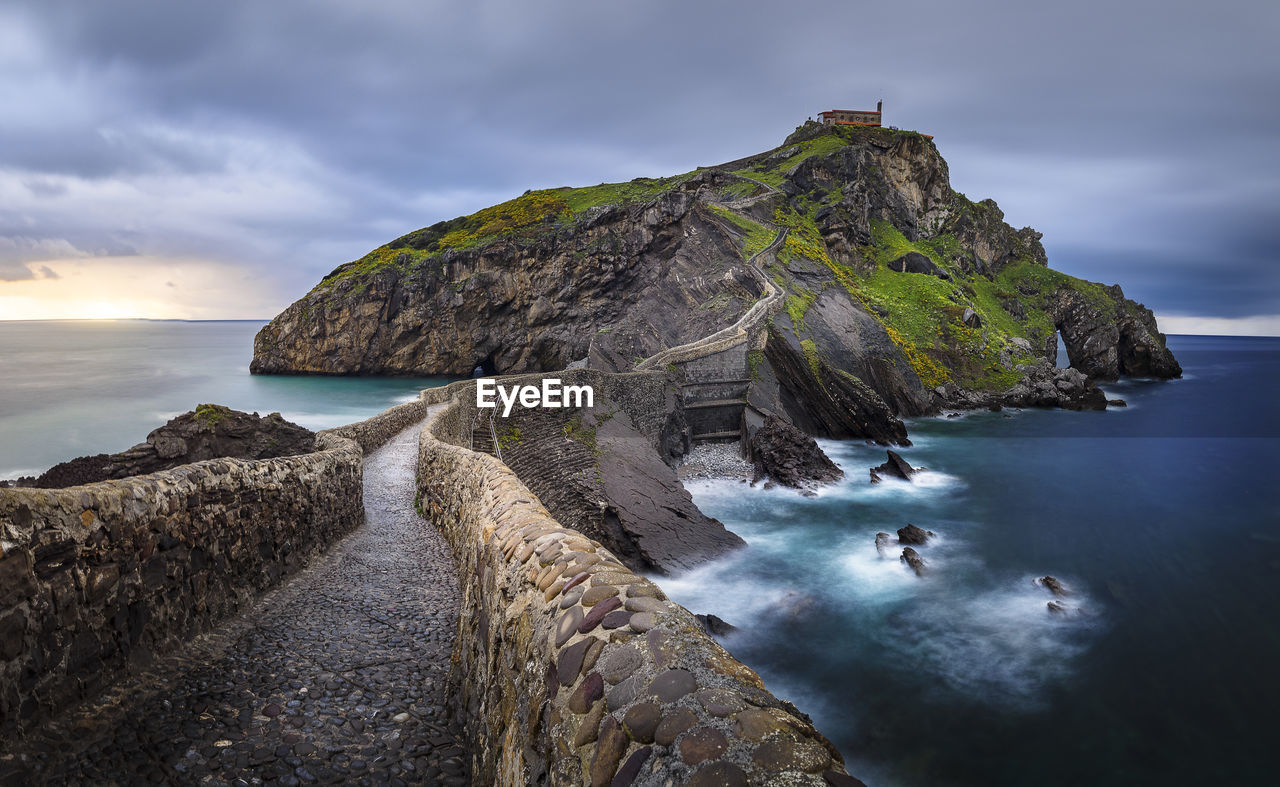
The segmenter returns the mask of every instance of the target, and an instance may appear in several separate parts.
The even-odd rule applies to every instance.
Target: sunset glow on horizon
[[[138,257],[97,257],[88,259],[54,260],[30,268],[49,271],[34,278],[5,282],[0,287],[0,320],[120,319],[268,319],[288,304],[277,301],[253,274],[240,267],[201,261],[170,261]]]

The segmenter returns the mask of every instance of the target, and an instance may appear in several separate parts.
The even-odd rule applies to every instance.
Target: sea
[[[810,498],[787,489],[749,488],[735,481],[699,481],[690,487],[698,506],[747,540],[747,548],[679,577],[658,580],[670,596],[695,612],[715,614],[738,628],[722,644],[760,673],[772,691],[805,711],[845,756],[850,772],[873,785],[1280,785],[1280,416],[1280,338],[1169,336],[1169,345],[1185,369],[1179,381],[1127,379],[1103,388],[1129,405],[1096,412],[1033,410],[913,419],[907,423],[913,446],[899,451],[912,465],[928,468],[911,481],[869,482],[868,468],[885,461],[885,449],[853,441],[819,441],[847,475]],[[912,523],[937,534],[920,552],[928,565],[921,578],[900,561],[901,547],[877,553],[875,537]],[[1070,593],[1059,600],[1036,579],[1057,577]],[[1067,614],[1053,614],[1046,605],[1056,598]]]
[[[278,411],[285,419],[314,430],[338,426],[366,418],[394,405],[414,399],[422,388],[449,383],[449,378],[297,376],[249,375],[254,336],[265,321],[202,321],[94,320],[90,321],[0,321],[0,480],[38,474],[59,462],[79,456],[122,451],[143,441],[150,431],[205,402],[263,415]]]
[[[690,484],[697,505],[747,540],[747,547],[681,576],[658,578],[669,595],[695,612],[715,614],[739,628],[722,639],[730,652],[759,672],[774,693],[796,704],[841,751],[851,772],[870,785],[1268,785],[1278,783],[1280,685],[1280,338],[1169,336],[1186,374],[1175,381],[1129,379],[1103,387],[1129,406],[1096,413],[1036,410],[950,414],[908,421],[913,446],[899,451],[913,465],[927,468],[911,482],[870,483],[867,468],[885,461],[885,449],[855,441],[820,441],[847,475],[813,497],[725,480]],[[283,416],[312,429],[335,426],[372,415],[446,378],[253,377],[247,370],[259,322],[0,322],[0,479],[34,473],[66,458],[127,448],[173,416],[207,402]],[[912,523],[937,534],[920,552],[928,566],[920,578],[899,561],[900,548],[877,552],[874,537]],[[1070,593],[1059,600],[1035,580],[1057,577]],[[1054,615],[1046,606],[1056,598],[1067,612]]]

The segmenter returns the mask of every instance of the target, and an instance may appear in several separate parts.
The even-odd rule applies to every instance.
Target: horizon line
[[[103,318],[42,318],[10,319],[0,318],[0,323],[39,323],[70,322],[124,322],[129,321],[158,322],[209,323],[238,322],[270,322],[272,318],[213,318],[207,319],[128,317],[105,317]],[[1171,336],[1199,336],[1229,338],[1280,338],[1280,334],[1231,334],[1209,333],[1183,333],[1166,331],[1165,334]]]

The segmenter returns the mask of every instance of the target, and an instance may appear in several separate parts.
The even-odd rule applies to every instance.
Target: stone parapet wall
[[[352,439],[359,445],[363,452],[367,453],[385,444],[393,437],[413,424],[423,420],[426,416],[427,406],[420,393],[419,399],[396,406],[367,419],[323,432],[334,436]]]
[[[141,666],[247,607],[263,592],[308,564],[314,557],[363,522],[362,455],[425,416],[426,404],[417,400],[354,424],[318,433],[314,453],[261,460],[213,459],[147,475],[62,489],[0,488],[0,737],[17,734],[96,694],[133,666]]]
[[[704,633],[688,610],[668,600],[657,585],[627,569],[601,545],[555,521],[532,493],[497,459],[456,446],[459,409],[455,403],[434,412],[421,436],[418,481],[422,509],[450,541],[459,564],[463,599],[453,675],[462,716],[476,752],[473,773],[477,783],[509,785],[540,784],[857,785],[846,773],[839,754],[797,709],[769,693],[758,676]],[[444,402],[443,393],[428,395]]]

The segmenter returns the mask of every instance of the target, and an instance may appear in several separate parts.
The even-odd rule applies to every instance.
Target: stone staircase
[[[496,435],[491,410],[488,418],[482,411],[477,413],[476,420],[473,424],[471,432],[471,450],[478,452],[496,456],[501,459],[501,454],[496,445]]]
[[[689,343],[662,351],[640,362],[636,368],[640,370],[679,367],[686,381],[681,387],[681,395],[693,442],[737,441],[744,435],[744,416],[761,414],[747,403],[746,396],[751,383],[747,355],[751,341],[781,302],[783,293],[759,266],[759,259],[775,252],[785,242],[788,228],[778,228],[774,240],[747,261],[747,266],[762,285],[762,296],[735,324]],[[769,192],[734,204],[741,207],[776,194],[776,189],[761,183]]]

